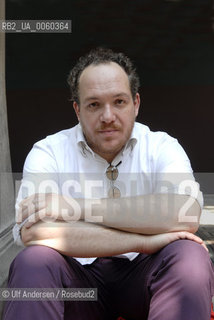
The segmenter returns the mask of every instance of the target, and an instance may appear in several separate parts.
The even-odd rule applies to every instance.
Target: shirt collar
[[[126,149],[128,152],[130,148],[131,149],[131,153],[132,152],[134,148],[137,143],[138,140],[137,135],[135,123],[131,134],[131,135],[124,148],[122,152],[124,152],[122,153],[126,152]]]
[[[93,151],[88,145],[84,136],[80,122],[77,126],[77,145],[78,145],[80,149],[82,154],[86,157],[87,156],[87,152],[91,153],[94,157],[94,153]]]

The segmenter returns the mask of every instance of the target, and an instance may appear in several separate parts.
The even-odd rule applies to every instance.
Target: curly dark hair
[[[99,47],[92,50],[87,54],[79,58],[76,64],[72,69],[69,74],[68,79],[68,83],[70,87],[71,93],[71,101],[76,101],[79,105],[79,94],[78,89],[80,76],[84,69],[90,65],[96,65],[114,62],[122,67],[126,73],[129,79],[130,88],[132,95],[134,101],[137,92],[138,92],[140,84],[139,77],[136,72],[136,69],[131,61],[126,55],[122,53],[118,53],[114,52],[110,49]]]

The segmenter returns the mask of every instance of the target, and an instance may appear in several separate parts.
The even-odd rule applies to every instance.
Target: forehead
[[[130,92],[129,80],[127,74],[117,63],[111,62],[110,63],[95,65],[91,65],[84,69],[80,77],[79,82],[79,91],[80,95],[85,95],[85,93],[102,93],[121,90]]]

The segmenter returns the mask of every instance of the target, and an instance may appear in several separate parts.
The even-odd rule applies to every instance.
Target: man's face
[[[82,73],[79,80],[79,106],[75,101],[73,105],[87,142],[91,149],[109,162],[111,162],[124,146],[130,137],[138,111],[140,102],[139,94],[136,94],[135,100],[133,101],[129,83],[128,77],[124,70],[117,64],[113,62],[107,64],[91,65],[86,68]]]

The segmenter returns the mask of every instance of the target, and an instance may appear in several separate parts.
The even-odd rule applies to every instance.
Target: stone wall
[[[5,34],[0,32],[0,262],[0,286],[2,287],[6,286],[9,267],[12,260],[20,249],[14,245],[12,235],[12,228],[14,224],[14,190],[13,179],[11,169],[11,165],[9,143],[8,135],[7,114],[6,104],[5,83]],[[0,0],[0,20],[4,20],[5,4],[4,0]],[[0,300],[0,315],[2,310],[2,303]]]

